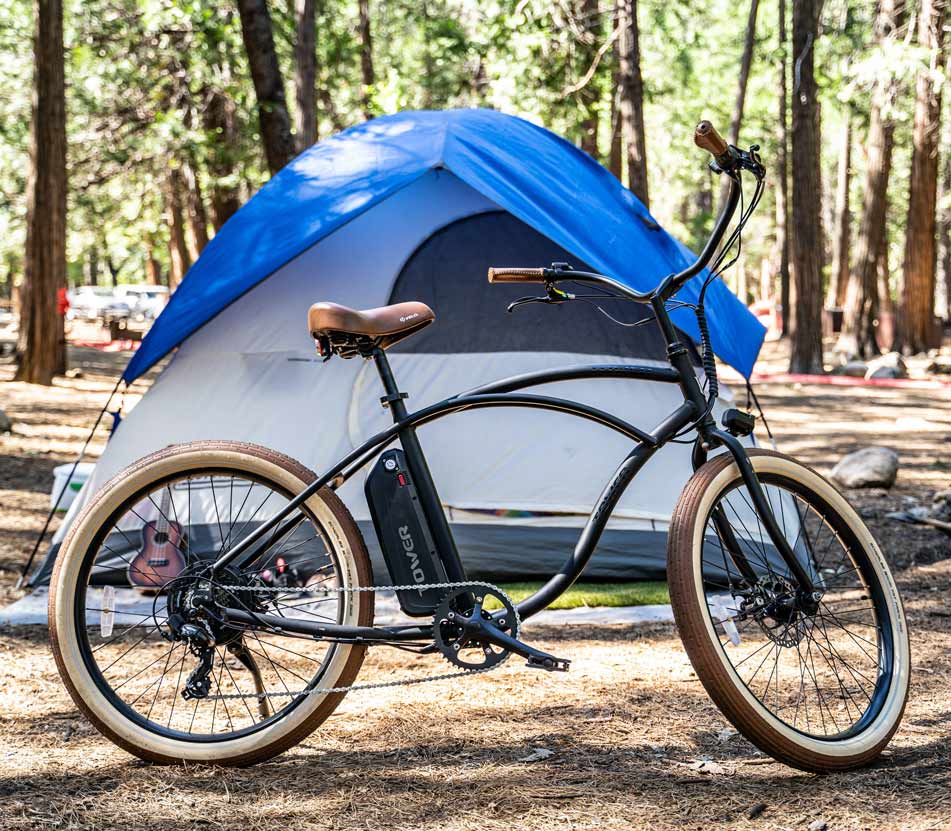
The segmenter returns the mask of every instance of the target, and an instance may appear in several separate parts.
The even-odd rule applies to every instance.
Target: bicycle
[[[580,577],[620,496],[652,455],[672,440],[693,442],[693,473],[672,514],[668,545],[668,579],[676,623],[698,677],[717,706],[745,737],[778,760],[805,770],[828,771],[865,765],[880,753],[899,725],[908,693],[910,652],[902,604],[885,559],[864,523],[839,492],[813,470],[787,456],[743,445],[756,423],[751,414],[727,410],[718,426],[712,414],[719,386],[702,304],[706,286],[720,274],[764,188],[765,171],[755,146],[745,151],[724,142],[709,122],[700,122],[694,142],[713,155],[712,170],[729,178],[729,197],[697,261],[643,293],[609,277],[555,264],[549,268],[490,268],[490,283],[538,283],[545,292],[510,304],[616,300],[648,304],[667,344],[669,366],[597,365],[538,372],[493,382],[410,414],[386,358],[386,348],[434,322],[426,305],[409,302],[362,312],[323,302],[310,307],[307,321],[321,356],[373,360],[393,423],[318,476],[293,459],[260,447],[221,440],[169,447],[132,465],[100,490],[73,525],[57,561],[50,598],[51,642],[59,669],[73,700],[107,738],[145,760],[246,765],[269,758],[303,740],[327,718],[349,691],[459,677],[492,670],[515,653],[535,670],[568,671],[570,661],[531,646],[521,638],[521,622],[548,606]],[[634,442],[593,508],[572,554],[558,574],[517,605],[496,585],[468,580],[415,429],[451,413],[492,407],[526,407],[570,413],[618,432]],[[591,406],[525,391],[541,384],[580,378],[642,379],[679,385],[684,401],[650,432]],[[420,622],[374,626],[375,585],[364,539],[335,490],[376,458],[366,482],[367,500],[401,608]],[[368,648],[384,646],[445,657],[452,671],[431,676],[357,685],[357,675]],[[697,304],[706,390],[668,311],[678,290],[707,268]],[[133,575],[152,590],[132,604],[116,601],[115,568],[150,570],[158,545],[178,548],[184,564],[170,573]],[[743,176],[752,176],[757,190],[721,249],[741,198]],[[151,555],[134,559],[141,528],[148,529]]]

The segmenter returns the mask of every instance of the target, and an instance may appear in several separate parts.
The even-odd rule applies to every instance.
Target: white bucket
[[[58,512],[66,512],[94,469],[96,463],[79,463],[76,467],[75,472],[70,476],[74,465],[71,463],[58,466],[54,469],[54,481],[51,496],[51,508],[55,505]],[[66,490],[60,499],[60,494],[66,486],[67,481],[70,481]]]

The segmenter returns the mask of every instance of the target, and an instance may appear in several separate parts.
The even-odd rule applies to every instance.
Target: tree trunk
[[[155,239],[150,235],[145,240],[146,249],[145,266],[146,283],[150,285],[162,285],[161,267],[155,256]]]
[[[822,292],[821,269],[822,235],[821,231],[820,146],[817,91],[814,70],[815,41],[818,35],[818,16],[822,0],[798,0],[794,3],[792,40],[794,61],[798,69],[792,97],[792,154],[796,161],[792,173],[792,225],[791,268],[795,286],[791,341],[790,373],[819,373],[823,372],[821,331]]]
[[[637,0],[617,0],[617,13],[621,32],[619,40],[620,66],[620,108],[621,126],[627,154],[629,188],[638,197],[645,207],[649,208],[648,178],[643,100],[644,89],[640,66],[639,34],[637,18]]]
[[[582,117],[581,126],[581,149],[595,159],[599,159],[599,116],[600,90],[596,80],[593,76],[578,92]],[[597,0],[582,0],[580,12],[580,26],[582,34],[577,50],[581,73],[586,73],[596,60],[601,33],[601,24]]]
[[[211,145],[213,149],[208,158],[207,166],[212,181],[210,203],[212,224],[216,233],[240,207],[241,203],[238,191],[236,165],[238,132],[235,117],[235,106],[228,96],[217,90],[211,90],[208,95],[208,101],[203,114],[204,128],[215,137]]]
[[[196,260],[209,241],[208,228],[208,218],[200,183],[195,168],[190,164],[185,164],[182,172],[188,224],[190,235],[190,243],[189,250],[192,261]]]
[[[619,100],[620,74],[620,53],[617,38],[612,49],[612,81],[610,91],[610,99],[611,103],[610,112],[611,138],[609,160],[609,169],[618,179],[622,180],[623,152],[623,145],[621,131]],[[616,31],[619,24],[619,18],[617,6],[615,6],[613,17],[613,27]]]
[[[891,295],[889,280],[890,275],[889,260],[889,248],[887,226],[887,222],[885,222],[880,237],[879,248],[876,259],[876,288],[872,301],[873,307],[877,308],[879,317],[885,314],[892,314],[894,310]]]
[[[936,313],[947,321],[951,319],[951,154],[946,153],[942,161],[942,195],[939,201],[942,207],[938,229],[941,264],[940,272],[944,303],[936,308]]]
[[[849,277],[849,262],[851,217],[849,197],[851,154],[851,113],[846,114],[840,137],[835,206],[832,231],[834,242],[831,272],[826,301],[826,305],[832,307],[841,307]]]
[[[890,174],[895,125],[891,115],[897,91],[897,79],[886,73],[873,88],[869,128],[866,144],[867,158],[863,191],[864,198],[858,236],[855,245],[855,254],[845,293],[842,329],[835,349],[843,358],[868,357],[879,352],[875,332],[875,323],[878,312],[878,266],[880,253],[883,249],[887,211],[887,193]],[[903,0],[881,0],[875,23],[876,40],[880,49],[895,35],[903,13]]]
[[[298,153],[302,152],[316,142],[318,137],[316,111],[317,57],[316,50],[316,0],[294,0],[296,29],[297,35],[295,45],[295,93],[296,97],[295,130]]]
[[[778,1],[779,44],[779,81],[776,174],[778,185],[775,191],[776,207],[776,246],[780,291],[783,337],[788,334],[791,315],[790,295],[788,205],[788,172],[787,159],[788,139],[787,130],[788,116],[787,93],[787,64],[786,5],[785,0]]]
[[[172,291],[180,284],[191,264],[185,233],[184,212],[182,201],[183,179],[181,172],[178,168],[173,167],[169,169],[165,184],[165,199],[166,215],[169,231],[169,252],[170,258],[169,287]]]
[[[18,363],[14,380],[50,385],[54,375],[65,371],[66,359],[64,321],[58,310],[58,292],[66,288],[66,136],[65,79],[62,0],[34,0],[34,56],[33,101],[30,136],[30,165],[26,195],[26,240],[18,348]]]
[[[373,103],[375,80],[375,75],[372,48],[371,26],[369,6],[369,0],[358,0],[359,22],[359,31],[361,46],[360,57],[361,63],[363,115],[367,120],[373,117]]]
[[[99,251],[96,243],[93,243],[88,250],[84,267],[84,284],[90,286],[98,286],[99,262]]]
[[[620,111],[618,105],[617,96],[612,89],[611,110],[611,139],[609,161],[609,170],[620,180],[622,180],[623,156],[623,146],[620,119]],[[614,87],[616,90],[616,81]]]
[[[936,250],[935,242],[941,88],[935,85],[934,76],[942,77],[944,64],[943,37],[947,6],[945,0],[922,0],[918,12],[918,42],[921,49],[930,51],[930,65],[917,74],[911,175],[907,216],[902,295],[900,299],[897,339],[902,351],[911,354],[925,351],[931,346],[934,306]]]
[[[244,42],[257,99],[260,130],[267,164],[272,175],[285,166],[295,155],[285,94],[284,84],[274,43],[271,20],[266,0],[238,0]]]
[[[855,247],[855,262],[848,279],[845,296],[842,328],[835,350],[845,358],[872,356],[878,351],[875,335],[877,273],[880,253],[884,244],[887,207],[887,190],[890,173],[894,131],[894,124],[890,117],[883,115],[881,106],[873,103],[867,143],[867,157],[864,190],[864,205]]]
[[[756,22],[758,11],[759,0],[751,0],[745,35],[744,48],[741,61],[737,92],[731,119],[729,137],[729,142],[734,145],[739,145],[739,136],[745,104],[745,100],[755,43]],[[719,205],[725,204],[729,188],[729,180],[724,176],[722,180]]]

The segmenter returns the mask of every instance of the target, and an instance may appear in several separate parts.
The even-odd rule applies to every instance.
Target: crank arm
[[[568,671],[570,660],[562,659],[528,645],[497,628],[493,624],[484,621],[481,625],[478,637],[494,645],[499,646],[526,658],[528,667],[543,669],[550,671]]]

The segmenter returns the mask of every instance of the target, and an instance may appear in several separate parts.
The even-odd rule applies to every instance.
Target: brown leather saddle
[[[320,302],[312,305],[308,312],[308,329],[315,339],[321,354],[325,357],[336,354],[342,357],[369,356],[374,348],[386,349],[427,326],[435,320],[434,312],[426,304],[419,302],[405,302],[367,310],[356,310],[330,302]]]

